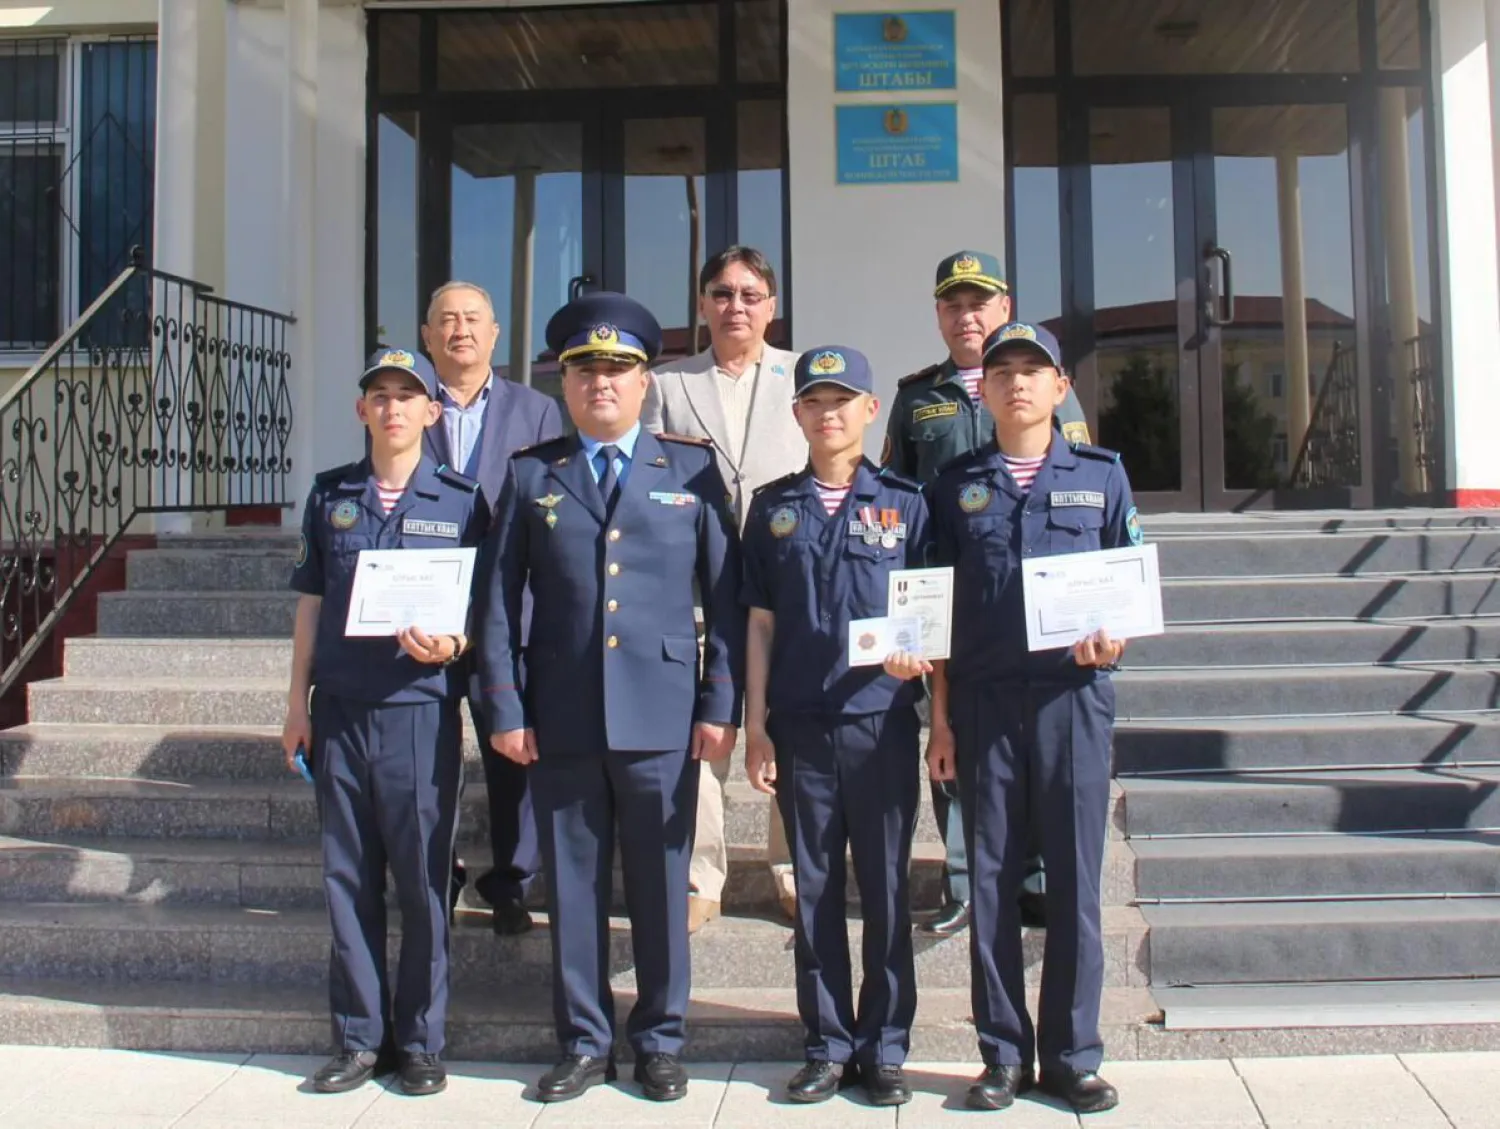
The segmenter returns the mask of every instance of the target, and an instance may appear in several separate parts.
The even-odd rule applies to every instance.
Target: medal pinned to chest
[[[849,522],[849,536],[862,539],[865,544],[872,546],[878,544],[887,549],[894,549],[907,536],[907,525],[900,520],[899,510],[892,508],[878,510],[878,520],[875,507],[868,505],[860,507],[859,517]]]
[[[546,496],[534,500],[536,505],[542,508],[545,512],[545,524],[550,529],[556,526],[558,519],[555,507],[563,500],[561,496],[549,492]]]

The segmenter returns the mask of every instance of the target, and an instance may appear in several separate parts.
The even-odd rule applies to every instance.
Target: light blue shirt
[[[615,461],[615,466],[618,484],[623,487],[633,459],[634,450],[641,431],[639,420],[628,432],[614,443],[618,451]],[[597,483],[601,478],[601,463],[599,452],[604,443],[580,432],[579,436],[589,467]]]
[[[442,406],[443,422],[453,469],[461,473],[467,473],[469,462],[482,429],[486,407],[494,379],[493,374],[467,407],[460,406],[443,385],[439,384],[439,399]]]

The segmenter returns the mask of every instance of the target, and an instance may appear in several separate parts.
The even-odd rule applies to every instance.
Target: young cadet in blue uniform
[[[994,420],[978,393],[985,342],[993,332],[1011,320],[1013,302],[996,256],[966,249],[947,256],[938,264],[933,292],[938,327],[949,353],[947,360],[900,378],[890,413],[882,463],[928,486],[946,463],[987,443],[993,434]],[[935,936],[952,936],[969,923],[970,878],[955,782],[935,782],[930,786],[935,815],[946,846],[944,905],[935,918],[922,924],[922,931]],[[1045,925],[1041,891],[1045,888],[1039,859],[1032,858],[1021,898],[1023,917],[1028,925]],[[1089,434],[1084,414],[1071,387],[1055,412],[1066,440],[1088,442]]]
[[[689,991],[688,872],[701,762],[730,754],[741,709],[744,610],[739,606],[740,547],[723,480],[707,443],[651,434],[639,422],[650,379],[646,367],[660,350],[660,328],[648,310],[623,295],[598,291],[581,297],[555,313],[545,333],[562,366],[563,399],[578,433],[515,453],[497,505],[485,574],[476,587],[482,602],[479,673],[496,754],[531,767],[531,787],[548,880],[555,1022],[565,1058],[537,1084],[539,1101],[560,1101],[578,1096],[598,1080],[613,1080],[614,1009],[609,980],[609,921],[614,843],[618,831],[638,993],[626,1030],[636,1056],[634,1076],[652,1100],[676,1100],[686,1093],[687,1077],[680,1061]],[[529,581],[533,604],[523,687],[520,667],[521,592]],[[694,609],[694,579],[702,596],[705,623],[701,673]]]
[[[804,351],[795,368],[795,415],[809,444],[810,466],[759,489],[746,516],[743,599],[749,608],[746,672],[746,767],[753,787],[776,796],[788,835],[796,885],[795,954],[798,1008],[805,1030],[806,1065],[787,1084],[791,1101],[825,1101],[855,1072],[875,1105],[900,1105],[912,1097],[903,1070],[916,1001],[907,872],[919,793],[919,723],[914,707],[922,685],[889,676],[880,666],[849,666],[849,621],[886,615],[888,573],[924,564],[929,525],[919,485],[877,467],[862,456],[863,434],[879,411],[868,360],[855,349],[833,346]],[[851,975],[846,918],[845,847],[851,850],[863,908],[863,979],[856,1011]]]
[[[288,711],[282,741],[289,767],[296,769],[296,753],[304,749],[314,771],[323,846],[324,884],[333,934],[329,978],[335,1057],[313,1077],[316,1090],[346,1091],[389,1069],[394,1048],[402,1088],[408,1095],[436,1093],[447,1085],[442,1061],[448,982],[450,864],[462,767],[458,702],[465,690],[467,664],[451,665],[468,647],[465,636],[428,636],[414,626],[391,638],[345,638],[344,631],[359,551],[479,546],[487,532],[489,510],[474,481],[437,466],[422,453],[423,430],[439,416],[435,376],[427,360],[409,351],[380,350],[362,374],[356,411],[371,435],[368,457],[317,475],[307,502],[292,588],[302,594],[297,606]],[[393,873],[403,937],[393,994],[387,971],[386,867]]]
[[[959,779],[973,878],[971,973],[973,1013],[986,1070],[968,1091],[970,1107],[1002,1109],[1033,1082],[1032,1058],[1040,1060],[1040,1088],[1086,1113],[1114,1107],[1117,1093],[1096,1074],[1103,1054],[1098,1024],[1103,978],[1100,886],[1109,793],[1114,691],[1108,674],[1124,645],[1099,633],[1070,648],[1028,652],[1019,562],[1023,558],[1140,544],[1141,533],[1125,472],[1116,453],[1066,440],[1052,416],[1068,389],[1056,340],[1043,328],[1012,322],[991,336],[984,352],[984,399],[995,420],[995,440],[946,466],[930,489],[936,563],[956,568],[951,658],[934,671],[929,769],[934,779]],[[1047,867],[1047,934],[1037,1026],[1028,1014],[1018,904],[1029,831],[1035,831]]]

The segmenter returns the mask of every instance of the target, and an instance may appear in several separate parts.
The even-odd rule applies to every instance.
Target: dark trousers
[[[796,882],[795,960],[798,1010],[805,1029],[806,1057],[842,1063],[899,1064],[905,1062],[917,999],[910,921],[908,873],[919,792],[919,730],[916,712],[908,707],[888,714],[833,720],[771,714],[767,729],[776,750],[777,799],[786,829]],[[846,846],[850,853],[861,897],[863,925],[862,978],[857,1010],[854,1003],[846,915]]]
[[[329,983],[334,1045],[344,1050],[377,1050],[389,1038],[399,1050],[442,1052],[448,992],[449,927],[447,898],[461,770],[460,719],[454,701],[375,706],[315,691],[311,710],[317,795],[323,848],[324,886],[332,930]],[[387,965],[386,873],[389,866],[403,923],[394,992],[390,988]]]
[[[482,704],[470,697],[469,708],[480,748],[485,779],[492,866],[474,882],[476,891],[491,907],[506,901],[522,902],[540,867],[540,848],[529,783],[529,769],[493,751],[489,743],[490,736]]]
[[[993,684],[956,688],[951,707],[974,886],[970,939],[972,1007],[981,1053],[987,1064],[1030,1064],[1036,1057],[1044,1069],[1097,1070],[1103,1054],[1098,1022],[1104,970],[1101,927],[1101,880],[1110,784],[1110,744],[1114,715],[1114,689],[1107,677],[1083,685]],[[1036,1029],[1026,1007],[1025,971],[1017,897],[1024,876],[1028,831],[1036,829],[1048,875],[1046,899],[1048,922]]]
[[[971,898],[968,853],[962,823],[962,806],[959,801],[956,781],[928,781],[936,824],[945,848],[945,863],[943,877],[944,903],[969,902]],[[916,706],[922,724],[930,724],[930,698],[923,698]]]
[[[595,1056],[610,1055],[614,1039],[614,1010],[611,986],[610,910],[614,845],[618,833],[638,995],[627,1024],[627,1035],[636,1053],[681,1053],[690,988],[690,959],[687,927],[689,859],[696,812],[700,764],[685,750],[657,753],[613,752],[558,755],[545,751],[529,769],[538,830],[546,868],[551,917],[554,1013],[558,1037],[565,1053]]]

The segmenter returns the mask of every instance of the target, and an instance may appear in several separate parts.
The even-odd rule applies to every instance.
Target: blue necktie
[[[617,498],[619,486],[615,463],[618,450],[616,446],[607,444],[600,447],[598,455],[602,460],[598,482],[600,492],[604,502],[606,513],[610,512]]]

